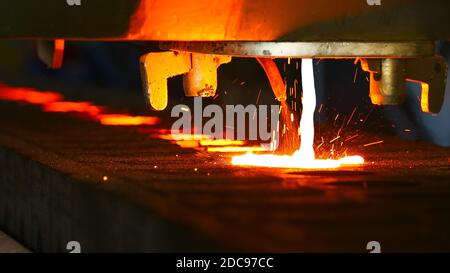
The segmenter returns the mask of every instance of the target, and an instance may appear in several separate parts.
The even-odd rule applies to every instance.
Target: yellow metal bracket
[[[167,80],[172,77],[184,74],[183,84],[186,96],[196,96],[209,97],[215,95],[217,88],[217,69],[220,65],[231,61],[231,57],[222,55],[202,54],[173,51],[149,53],[142,56],[140,60],[141,68],[141,74],[144,91],[150,106],[154,110],[160,111],[165,109],[168,104],[168,93]]]

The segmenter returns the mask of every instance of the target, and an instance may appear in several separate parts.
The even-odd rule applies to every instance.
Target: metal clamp
[[[183,83],[186,96],[196,96],[209,97],[215,95],[217,88],[217,69],[220,65],[231,61],[231,56],[222,56],[207,54],[200,54],[184,52],[168,51],[166,52],[149,53],[142,56],[140,60],[141,68],[141,74],[144,92],[148,102],[152,109],[159,111],[163,110],[167,107],[168,101],[168,95],[167,80],[172,77],[184,74]]]
[[[361,59],[361,65],[363,70],[370,73],[370,96],[373,104],[380,105],[396,105],[404,102],[406,95],[406,81],[420,83],[422,87],[421,99],[421,108],[423,112],[432,113],[440,113],[444,99],[448,66],[447,62],[442,56],[432,56],[434,57],[409,59]]]

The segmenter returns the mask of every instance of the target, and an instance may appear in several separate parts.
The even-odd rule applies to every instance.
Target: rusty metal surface
[[[7,217],[2,209],[2,225],[8,220],[18,228],[22,225],[24,234],[33,227],[39,233],[22,238],[35,248],[48,240],[45,250],[61,250],[62,239],[74,234],[94,241],[87,242],[91,251],[106,249],[154,249],[147,238],[138,239],[145,234],[155,234],[145,223],[155,214],[180,228],[166,232],[183,239],[184,230],[195,230],[200,238],[213,242],[221,249],[247,251],[365,251],[366,243],[373,240],[380,241],[384,251],[450,251],[450,217],[450,150],[420,142],[407,142],[388,136],[382,146],[371,146],[362,151],[368,162],[365,167],[353,170],[328,171],[305,171],[231,167],[228,156],[182,149],[166,141],[154,139],[131,128],[103,127],[95,123],[70,117],[64,114],[44,113],[35,108],[0,102],[0,145],[9,151],[2,159],[2,176],[0,182],[4,184],[14,165],[14,154],[20,154],[25,163],[22,173],[18,172],[15,177],[29,179],[28,184],[23,185],[22,195],[9,200],[19,203],[25,198],[37,202],[22,214],[10,207]],[[52,222],[50,216],[56,216],[59,208],[64,208],[63,222]],[[188,249],[195,248],[195,243],[185,243],[180,240],[178,244]],[[49,177],[34,165],[44,167],[54,173]],[[58,202],[45,206],[49,196],[53,198],[59,195]],[[121,230],[132,231],[136,237],[115,233]],[[82,184],[84,198],[74,190]],[[101,217],[93,213],[101,208],[105,214]],[[32,214],[33,220],[18,224]],[[97,197],[99,201],[108,198],[110,202],[95,203]],[[101,182],[104,175],[110,177],[107,183]],[[119,229],[125,225],[129,229]],[[27,186],[34,190],[27,191]]]

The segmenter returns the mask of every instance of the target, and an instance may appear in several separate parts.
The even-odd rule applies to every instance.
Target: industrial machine
[[[444,0],[38,0],[0,0],[0,40],[26,40],[0,47],[0,60],[8,70],[0,68],[0,123],[0,229],[33,250],[39,252],[165,252],[230,250],[244,252],[263,252],[382,251],[443,251],[450,251],[450,167],[450,131],[448,127],[449,93],[445,99],[450,31],[450,0]],[[263,72],[244,74],[239,71],[253,72],[256,64],[240,60],[222,70],[224,77],[218,77],[219,69],[238,58],[254,58],[262,66],[281,108],[274,102],[276,120],[266,134],[270,137],[281,131],[280,143],[290,149],[280,150],[257,143],[260,139],[219,138],[201,130],[203,118],[186,118],[195,124],[176,138],[165,112],[146,114],[138,91],[136,99],[138,106],[133,108],[133,90],[139,90],[138,80],[122,89],[115,79],[126,74],[141,79],[146,100],[151,109],[161,111],[178,99],[174,94],[181,89],[181,81],[168,83],[169,78],[180,76],[186,97],[216,97],[218,78],[230,87],[228,97],[220,96],[217,108],[237,97],[260,106],[273,103],[273,96],[252,98],[253,90],[267,90]],[[297,117],[297,90],[289,97],[290,80],[296,86],[300,61],[286,62],[286,73],[282,74],[276,59],[302,59],[302,118],[304,127]],[[424,130],[414,123],[417,114],[433,119],[440,146],[420,141]],[[131,58],[114,50],[102,54],[101,45],[84,48],[88,42],[102,42],[113,48],[111,42],[138,43]],[[36,43],[37,55],[51,70],[64,65],[65,48],[67,69],[55,73],[30,60],[29,43]],[[362,77],[344,76],[355,70],[352,62],[326,61],[319,65],[310,59],[351,59],[368,73]],[[97,80],[95,73],[106,72],[116,63],[124,64],[121,71]],[[407,100],[405,107],[374,107],[364,99],[366,88],[374,105],[398,105]],[[404,141],[386,132],[394,128],[413,141]],[[84,65],[77,62],[84,51],[90,51],[85,59],[102,56]],[[220,133],[236,133],[229,127],[219,122]],[[22,57],[21,66],[7,60],[12,55]],[[320,67],[325,71],[314,80],[314,69]],[[305,157],[298,148],[302,144],[310,149]],[[264,124],[275,120],[262,114]],[[113,62],[116,56],[124,57],[125,62]],[[331,88],[335,97],[322,95]],[[10,70],[18,79],[7,79]],[[191,101],[185,100],[177,106],[190,105]],[[340,104],[354,111],[341,111]],[[242,117],[250,117],[249,111],[243,111]],[[243,132],[254,131],[250,125]]]
[[[12,3],[2,2],[0,6],[3,13],[0,19],[0,38],[37,40],[37,55],[50,68],[56,69],[62,66],[66,41],[138,42],[158,45],[160,50],[147,52],[140,59],[141,80],[146,100],[151,109],[161,111],[167,107],[170,95],[167,82],[169,78],[182,75],[185,96],[216,97],[218,67],[228,63],[234,58],[255,58],[263,68],[278,101],[287,100],[285,83],[273,59],[280,58],[352,59],[361,64],[362,69],[370,74],[369,96],[374,105],[400,105],[406,100],[407,82],[418,83],[421,87],[419,101],[421,110],[426,113],[439,114],[444,103],[448,65],[447,60],[439,54],[438,45],[450,37],[448,10],[450,6],[449,1],[439,0],[431,2],[420,0],[357,0],[339,1],[325,0],[309,1],[305,0],[259,1],[236,0],[224,1],[208,1],[200,0],[184,2],[176,1],[138,0],[127,1],[115,0],[106,3],[78,0],[47,1],[34,2],[16,1]]]
[[[221,65],[230,62],[233,57],[257,57],[266,72],[278,99],[284,98],[279,76],[272,62],[273,58],[350,58],[359,61],[365,71],[370,72],[370,96],[373,103],[379,105],[390,105],[401,104],[405,97],[405,81],[417,82],[422,85],[421,106],[423,112],[438,113],[443,103],[448,64],[444,58],[436,54],[435,43],[450,38],[450,18],[447,13],[450,9],[450,3],[445,0],[428,1],[418,0],[314,0],[252,1],[248,0],[212,1],[196,0],[192,1],[124,0],[99,1],[63,0],[23,1],[1,1],[0,38],[29,39],[38,39],[38,56],[53,69],[62,66],[64,41],[80,40],[113,41],[157,41],[163,52],[151,52],[141,57],[142,79],[145,93],[150,106],[155,110],[163,110],[167,105],[170,93],[167,89],[167,78],[182,74],[186,96],[214,96],[217,88],[217,68]]]

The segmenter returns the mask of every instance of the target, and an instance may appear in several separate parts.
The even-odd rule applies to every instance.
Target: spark
[[[368,113],[362,122],[363,123],[365,123],[374,109],[375,107],[373,104],[372,106]]]
[[[359,136],[359,134],[355,134],[355,135],[349,137],[345,139],[345,142],[352,140]]]
[[[366,147],[374,145],[380,144],[384,142],[384,140],[380,140],[380,141],[373,142],[365,144],[362,146]]]
[[[347,127],[349,125],[355,113],[356,113],[357,107],[355,107],[352,112],[347,122]]]
[[[364,159],[360,156],[348,156],[337,160],[329,159],[316,159],[313,146],[314,142],[314,114],[316,106],[316,100],[313,69],[313,59],[302,59],[302,83],[303,89],[302,104],[303,108],[300,123],[300,133],[301,139],[300,148],[292,155],[255,154],[251,153],[232,157],[232,165],[252,166],[282,168],[332,169],[344,166],[349,166],[360,165],[364,163]],[[333,143],[331,153],[334,154],[334,145]],[[340,135],[330,142],[330,143],[340,138]],[[339,115],[336,115],[335,120],[337,120]],[[324,142],[322,137],[322,142],[321,146]]]
[[[258,105],[259,103],[260,97],[262,90],[260,87],[256,101],[256,103],[254,104]]]
[[[356,81],[358,73],[358,66],[356,66],[354,76],[353,83],[356,83]]]
[[[340,136],[337,136],[331,140],[330,141],[329,143],[331,144],[332,143],[340,138]]]

